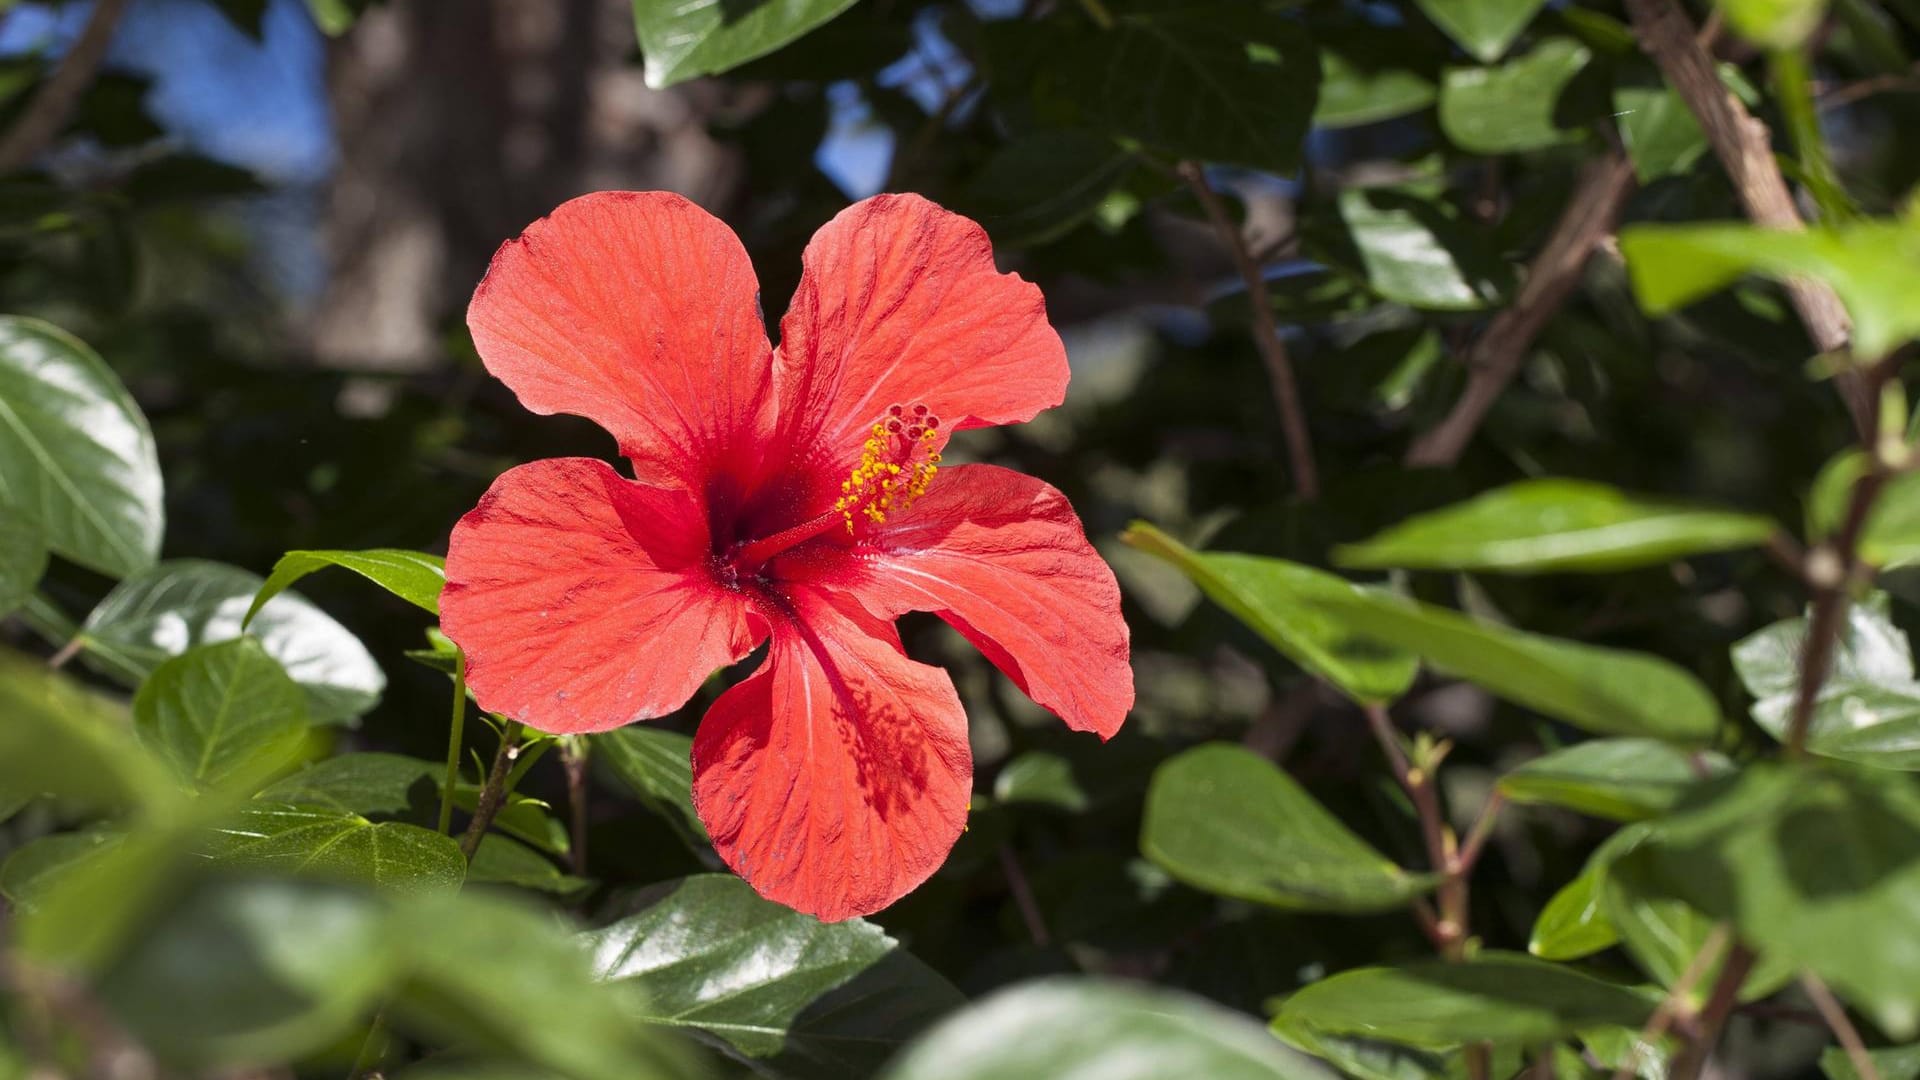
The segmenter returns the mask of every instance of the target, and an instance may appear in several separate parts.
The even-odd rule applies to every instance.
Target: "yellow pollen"
[[[888,514],[904,512],[923,494],[937,472],[941,457],[937,450],[939,420],[922,406],[905,407],[895,404],[872,428],[863,448],[861,459],[841,486],[843,494],[835,504],[850,534],[856,531],[856,514],[875,525],[885,523]]]

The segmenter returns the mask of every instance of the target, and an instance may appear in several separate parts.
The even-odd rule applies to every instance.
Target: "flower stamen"
[[[937,449],[939,420],[923,403],[910,406],[891,405],[871,429],[860,460],[841,486],[842,494],[835,504],[850,535],[855,532],[859,519],[875,524],[883,524],[890,513],[902,513],[925,491],[938,471],[941,456]]]

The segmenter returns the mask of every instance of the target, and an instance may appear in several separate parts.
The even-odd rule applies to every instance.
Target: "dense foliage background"
[[[1543,3],[1531,0],[451,0],[0,0],[0,1027],[0,1076],[413,1076],[1367,1077],[1920,1075],[1920,907],[1920,701],[1909,645],[1920,517],[1900,363],[1920,310],[1918,7],[1908,0]],[[458,706],[457,651],[432,629],[446,531],[497,474],[522,460],[615,452],[585,421],[530,416],[480,366],[460,316],[493,248],[567,197],[598,188],[676,189],[723,217],[745,240],[776,319],[813,230],[860,196],[915,190],[984,224],[1006,266],[1041,284],[1075,367],[1067,405],[1026,426],[965,434],[953,455],[1012,464],[1065,490],[1123,582],[1140,703],[1111,743],[1068,733],[932,618],[904,624],[910,653],[952,670],[972,723],[977,785],[968,832],[932,881],[874,919],[825,926],[765,902],[720,869],[688,804],[687,738],[722,680],[670,719],[594,738],[549,740]],[[280,591],[241,629],[269,572]]]

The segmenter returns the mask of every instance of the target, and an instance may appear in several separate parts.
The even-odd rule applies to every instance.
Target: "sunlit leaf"
[[[268,601],[307,575],[330,566],[348,569],[366,578],[391,593],[437,616],[439,594],[445,583],[444,561],[441,557],[400,549],[370,549],[362,551],[290,551],[278,561],[248,608],[242,623],[249,622]]]

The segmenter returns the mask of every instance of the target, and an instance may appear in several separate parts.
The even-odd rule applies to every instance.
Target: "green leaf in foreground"
[[[1555,805],[1624,823],[1654,817],[1671,809],[1686,793],[1704,780],[1731,771],[1732,763],[1722,755],[1704,751],[1690,752],[1658,740],[1639,738],[1614,738],[1587,741],[1543,755],[1507,773],[1498,782],[1499,790],[1514,802]]]
[[[1004,989],[949,1018],[909,1048],[882,1075],[882,1080],[1030,1080],[1041,1077],[1090,1077],[1113,1078],[1205,1077],[1209,1080],[1333,1080],[1331,1071],[1283,1046],[1246,1017],[1185,993],[1097,979],[1051,978]]]
[[[829,925],[756,896],[743,880],[718,874],[688,877],[637,893],[621,906],[626,915],[583,936],[598,977],[630,987],[640,1005],[632,1020],[694,1028],[735,1056],[785,1076],[831,1078],[870,1074],[910,1036],[962,1002],[959,993],[879,928],[859,918]]]
[[[1147,796],[1141,842],[1142,852],[1178,880],[1208,891],[1286,909],[1356,913],[1391,910],[1432,888],[1434,876],[1408,874],[1352,832],[1277,766],[1248,750],[1229,744],[1209,744],[1184,752],[1158,768]]]
[[[243,625],[248,624],[267,602],[305,576],[330,566],[351,570],[393,594],[437,616],[440,593],[445,584],[444,560],[440,557],[403,549],[371,549],[362,551],[312,550],[290,551],[278,560],[243,617]]]
[[[144,743],[170,762],[183,781],[200,788],[214,787],[244,779],[260,780],[295,757],[307,733],[307,713],[302,690],[255,640],[243,637],[212,645],[199,646],[160,665],[140,688],[133,702],[134,728]]]
[[[158,552],[163,531],[162,481],[153,436],[142,413],[117,376],[89,346],[56,327],[35,319],[0,315],[0,517],[21,516],[34,522],[50,550],[99,572],[120,577],[152,565]]]
[[[49,555],[45,539],[38,525],[0,509],[0,618],[10,614],[26,603],[46,570]]]
[[[400,822],[375,823],[357,815],[314,807],[258,803],[247,805],[211,833],[203,845],[204,854],[217,860],[287,874],[306,874],[325,878],[360,882],[395,891],[418,893],[457,889],[465,877],[466,862],[455,840],[431,830]]]
[[[704,75],[719,74],[774,51],[849,9],[855,0],[688,0],[666,4],[655,0],[634,0],[633,13],[648,86],[657,90]]]
[[[1639,1027],[1651,1012],[1657,1000],[1627,987],[1601,981],[1569,968],[1517,954],[1486,951],[1469,962],[1424,961],[1401,967],[1364,968],[1337,974],[1300,990],[1286,1001],[1276,1022],[1285,1021],[1335,1033],[1359,1034],[1417,1046],[1443,1048],[1474,1041],[1532,1045],[1564,1037],[1585,1028],[1600,1026]]]
[[[1816,696],[1806,747],[1812,753],[1890,769],[1920,770],[1920,692],[1908,637],[1892,623],[1886,594],[1878,594],[1851,606],[1827,677]],[[1784,739],[1791,720],[1806,629],[1806,619],[1782,620],[1736,643],[1731,652],[1734,668],[1755,700],[1751,712],[1756,723],[1777,739]]]
[[[1366,595],[1362,588],[1336,576],[1283,560],[1241,554],[1201,552],[1189,548],[1147,523],[1135,522],[1122,540],[1179,568],[1209,596],[1297,664],[1361,703],[1382,703],[1400,696],[1412,681],[1418,667],[1412,654],[1355,633],[1337,618],[1315,608],[1313,600]]]
[[[1713,696],[1689,673],[1666,661],[1647,655],[1533,635],[1478,621],[1445,609],[1356,590],[1345,597],[1315,597],[1312,602],[1327,616],[1350,631],[1414,651],[1439,668],[1520,705],[1595,733],[1648,736],[1686,742],[1706,741],[1717,728],[1721,720]]]
[[[1777,528],[1767,517],[1637,499],[1608,486],[1581,481],[1550,479],[1525,481],[1492,491],[1460,504],[1409,519],[1364,542],[1337,548],[1334,559],[1342,565],[1359,568],[1393,567],[1516,572],[1570,571],[1607,572],[1670,561],[1690,555],[1761,545]]]
[[[167,769],[130,735],[123,706],[91,692],[70,677],[34,659],[0,649],[0,801],[13,802],[48,794],[76,807],[104,812],[138,808],[165,808],[177,800],[180,794]]]

